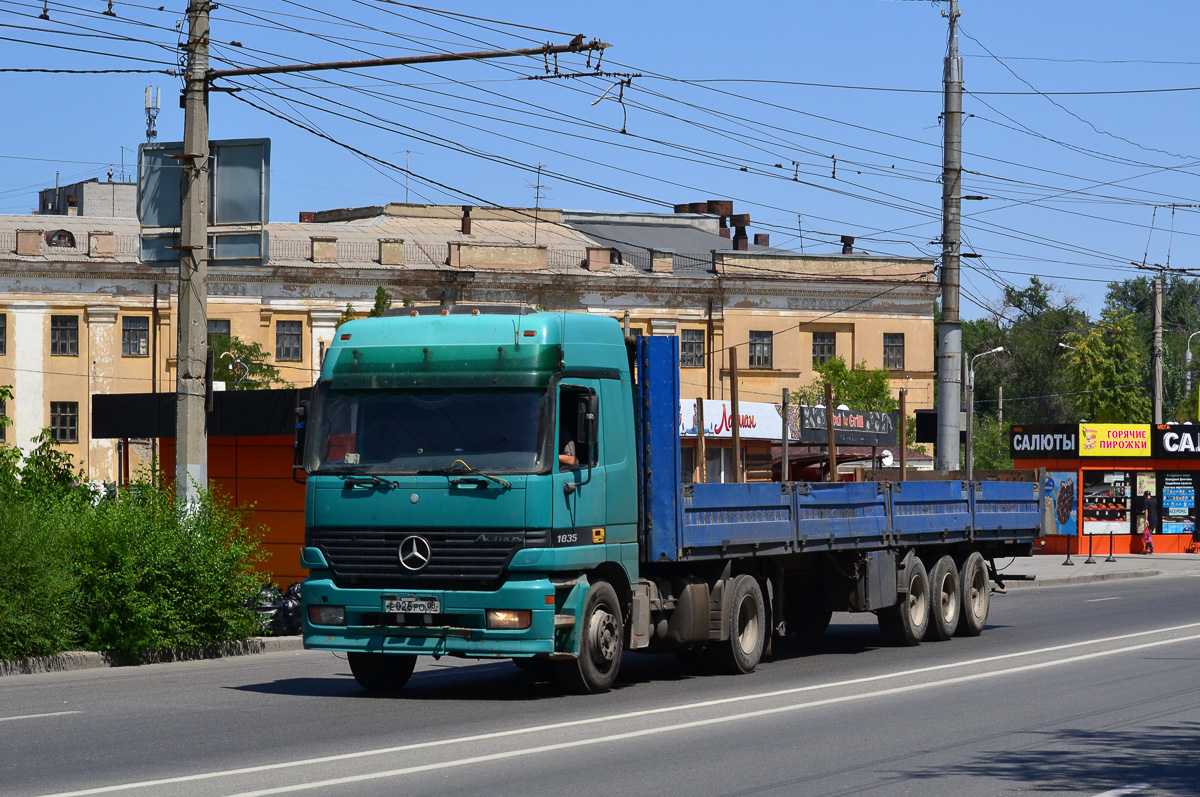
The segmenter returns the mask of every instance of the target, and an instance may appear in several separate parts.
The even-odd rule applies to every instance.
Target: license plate
[[[440,614],[440,599],[433,597],[410,597],[395,599],[384,599],[384,609],[385,613],[420,614]]]

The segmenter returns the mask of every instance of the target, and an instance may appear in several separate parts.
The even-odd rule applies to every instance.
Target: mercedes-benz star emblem
[[[431,558],[431,545],[424,537],[414,535],[406,538],[401,542],[398,552],[400,564],[406,569],[414,572],[422,570],[429,562]]]

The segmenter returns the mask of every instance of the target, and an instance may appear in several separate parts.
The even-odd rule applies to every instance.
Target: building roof
[[[804,254],[754,245],[734,252],[731,240],[718,233],[721,217],[709,214],[616,213],[520,208],[470,208],[470,234],[463,234],[463,207],[393,204],[379,207],[341,209],[302,214],[306,221],[269,223],[268,268],[323,268],[422,271],[516,270],[547,274],[585,274],[601,278],[628,277],[709,279],[722,275],[792,279],[880,277],[894,279],[933,270],[929,259]],[[51,215],[0,215],[0,261],[59,263],[137,263],[140,226],[136,219]],[[38,253],[18,254],[18,233],[22,231],[40,231],[42,239]],[[621,254],[617,257],[596,257],[596,248],[613,248]],[[669,264],[654,263],[652,252],[671,253]],[[73,247],[66,235],[53,240],[49,233],[63,229],[74,237]],[[93,239],[97,234],[111,234],[100,248]],[[238,261],[216,261],[212,266],[239,265]]]

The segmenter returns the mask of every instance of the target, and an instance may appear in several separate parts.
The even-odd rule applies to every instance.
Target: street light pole
[[[973,420],[974,410],[973,401],[974,397],[975,361],[982,357],[1004,351],[1004,347],[1000,346],[971,357],[967,378],[966,393],[966,419],[967,423],[965,447],[965,457],[968,482],[973,480]]]
[[[1192,378],[1191,371],[1192,354],[1190,347],[1192,338],[1200,334],[1200,330],[1190,334],[1187,340],[1185,359],[1185,399],[1191,392],[1191,382]]]

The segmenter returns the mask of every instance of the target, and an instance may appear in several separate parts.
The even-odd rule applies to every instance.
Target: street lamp
[[[966,389],[966,419],[967,423],[965,447],[965,456],[968,482],[973,481],[973,441],[974,389],[975,361],[982,357],[1004,351],[1003,345],[973,356],[970,361]]]
[[[1185,359],[1185,382],[1186,388],[1185,393],[1185,397],[1191,393],[1191,370],[1192,354],[1190,349],[1190,345],[1192,338],[1199,334],[1200,331],[1191,333],[1187,339]]]
[[[1062,348],[1073,351],[1076,350],[1076,347],[1066,344],[1060,341],[1057,345]]]

